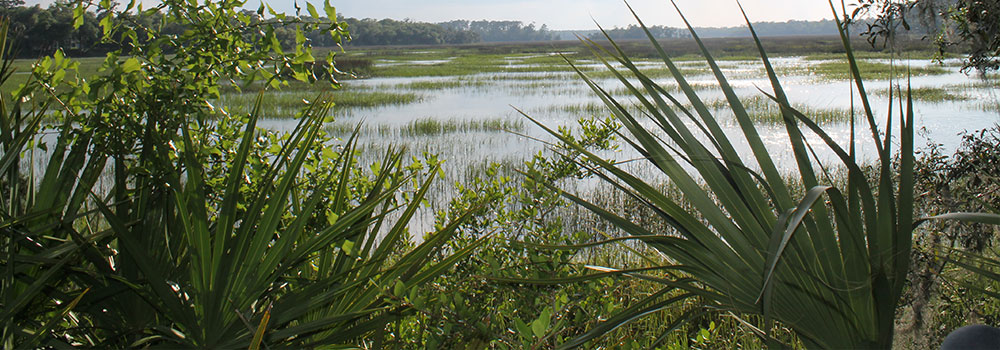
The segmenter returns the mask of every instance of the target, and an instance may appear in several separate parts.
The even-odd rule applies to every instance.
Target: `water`
[[[372,89],[393,92],[416,92],[424,97],[412,104],[338,110],[338,122],[354,124],[361,121],[373,128],[394,129],[420,119],[457,120],[499,120],[522,121],[525,127],[515,133],[491,131],[388,137],[384,134],[366,133],[360,142],[372,150],[391,144],[404,144],[414,151],[435,153],[445,160],[446,180],[437,182],[435,192],[445,193],[432,200],[432,206],[440,207],[451,197],[449,188],[454,181],[467,181],[468,167],[482,166],[491,161],[518,165],[546,147],[543,141],[555,139],[523,117],[521,111],[550,127],[573,126],[578,118],[594,116],[593,112],[583,112],[577,107],[602,103],[575,73],[559,72],[500,72],[458,77],[372,78],[344,82],[346,89]],[[979,82],[978,78],[962,74],[953,62],[946,62],[947,75],[913,76],[909,82],[914,88],[927,87],[943,88],[955,95],[965,96],[967,100],[939,102],[914,101],[915,125],[920,132],[915,144],[919,147],[929,142],[940,143],[947,152],[955,151],[961,140],[960,133],[990,127],[1000,121],[1000,114],[982,108],[981,104],[999,101],[996,88],[965,86]],[[833,80],[810,73],[809,67],[824,62],[806,60],[800,56],[771,59],[792,104],[824,109],[862,109],[854,83],[844,80]],[[718,63],[741,99],[774,92],[759,61],[725,61]],[[795,171],[795,164],[783,125],[761,123],[758,129],[776,164],[787,172]],[[715,79],[703,62],[679,62],[680,69],[700,71],[687,76],[688,82],[698,88],[697,94],[704,101],[725,99]],[[729,111],[723,109],[713,112],[751,168],[754,163],[737,124]],[[875,155],[871,133],[864,118],[858,115],[855,135],[862,160],[873,160]],[[852,135],[848,121],[823,124],[823,129],[845,148]],[[836,166],[837,160],[817,135],[807,131],[806,137],[816,150],[820,163]],[[869,94],[879,128],[885,128],[888,97]],[[456,87],[428,90],[411,90],[405,85],[416,82],[451,81],[456,79],[463,82]],[[865,80],[865,87],[869,92],[890,87],[887,80]],[[596,81],[608,91],[621,87],[622,83],[610,78],[601,78]],[[925,60],[895,61],[901,67],[921,67],[931,64]],[[637,158],[633,152],[623,151],[604,154],[619,160]],[[523,56],[507,58],[504,63],[511,67],[524,67]],[[278,128],[290,127],[295,120],[273,120],[265,124]],[[641,62],[642,69],[662,69],[663,63]],[[655,79],[665,87],[677,85],[671,78]],[[604,67],[595,62],[583,62],[581,67]],[[583,191],[593,186],[582,183],[572,186]],[[898,134],[899,118],[893,121],[893,133]],[[675,95],[681,102],[688,102],[683,94],[677,91]],[[639,165],[636,172],[653,174]],[[417,61],[412,64],[432,64],[441,62]],[[898,117],[899,106],[894,104],[893,111]],[[611,114],[604,112],[597,115],[602,118]],[[389,64],[403,64],[407,62],[394,61]]]
[[[572,73],[522,73],[492,73],[461,77],[464,81],[489,82],[472,86],[425,91],[415,90],[425,98],[413,104],[341,111],[341,121],[398,126],[419,119],[463,120],[494,119],[525,120],[518,109],[550,126],[571,125],[577,118],[585,116],[578,112],[560,111],[558,107],[601,103],[595,94]],[[925,128],[929,131],[924,135],[952,151],[958,144],[960,131],[986,128],[1000,120],[997,113],[986,111],[977,105],[983,101],[997,98],[995,89],[956,89],[955,93],[970,97],[967,101],[931,102],[915,101],[916,128]],[[786,75],[781,77],[782,84],[792,103],[830,109],[847,109],[851,107],[852,84],[847,81],[831,81],[818,76],[804,75]],[[751,61],[727,61],[719,63],[737,94],[746,97],[762,95],[760,91],[773,92],[759,62]],[[541,144],[525,142],[517,135],[499,135],[485,138],[490,141],[478,153],[463,155],[469,157],[502,154],[506,156],[528,155],[541,148]],[[415,91],[395,86],[414,82],[450,80],[456,77],[415,78],[376,78],[345,82],[349,90],[353,86],[404,92]],[[943,87],[975,83],[977,78],[967,76],[954,67],[948,67],[950,74],[912,77],[912,87]],[[442,135],[437,140],[428,138],[385,140],[396,143],[482,143],[485,135]],[[800,57],[776,58],[771,61],[778,71],[802,71],[802,67],[818,64],[823,61],[808,61]],[[768,143],[778,147],[787,144],[782,127],[763,126],[762,132]],[[887,110],[887,97],[871,96],[873,111],[882,124]],[[849,135],[848,123],[825,125],[825,130],[845,143]],[[709,73],[687,77],[691,85],[713,85],[718,83]],[[720,90],[698,90],[701,100],[710,101],[724,98]],[[865,81],[868,91],[887,88],[890,82],[883,80]],[[926,59],[896,62],[903,66],[921,67],[930,64]],[[604,79],[598,82],[610,90],[621,86],[616,80]],[[526,132],[530,137],[545,137],[540,129],[532,126]],[[512,144],[507,147],[495,147],[497,139],[506,139]],[[697,68],[705,65],[695,62],[683,62],[680,66]],[[856,135],[860,139],[868,139],[868,131],[863,129]],[[723,123],[731,131],[737,131],[736,123]],[[670,79],[658,79],[663,85],[674,85]],[[656,67],[657,63],[647,62],[642,67]],[[855,108],[861,109],[855,90]],[[717,116],[722,119],[730,117],[724,111]],[[677,93],[678,98],[684,101],[683,94]],[[517,59],[510,59],[511,64],[516,64]]]

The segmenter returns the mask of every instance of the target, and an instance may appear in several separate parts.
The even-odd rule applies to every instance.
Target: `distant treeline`
[[[544,25],[527,24],[518,21],[458,20],[441,23],[431,23],[385,19],[361,19],[340,17],[338,21],[347,21],[352,39],[347,45],[423,45],[464,44],[488,42],[532,42],[574,39],[574,34],[581,35],[597,40],[605,39],[601,33],[593,31],[552,31]],[[73,5],[63,2],[57,2],[46,8],[37,5],[28,7],[20,6],[0,8],[0,15],[6,15],[11,19],[13,35],[18,38],[18,55],[22,57],[36,57],[50,54],[57,48],[61,48],[68,53],[77,56],[101,55],[118,47],[100,41],[99,22],[104,14],[85,13],[82,26],[77,29],[73,28]],[[815,21],[760,22],[753,25],[760,36],[820,35],[833,35],[837,34],[835,22],[829,20]],[[719,37],[744,37],[750,35],[745,27],[696,28],[699,35],[706,38]],[[163,15],[138,16],[132,20],[147,28],[158,28],[167,33],[181,33],[185,29],[173,24],[162,25]],[[642,39],[647,35],[639,26],[631,25],[624,28],[615,28],[608,30],[608,35],[617,40]],[[691,36],[686,29],[663,26],[653,26],[648,29],[657,38],[686,38]],[[288,48],[295,46],[295,27],[280,27],[275,30],[276,37]],[[328,34],[319,32],[304,33],[313,46],[330,46],[334,44]],[[855,25],[852,32],[862,33],[868,27],[863,23]]]
[[[10,18],[12,37],[16,38],[14,47],[18,55],[24,57],[33,57],[50,54],[57,48],[61,48],[72,54],[83,55],[106,52],[107,48],[99,47],[99,19],[92,13],[85,13],[83,25],[74,30],[73,6],[69,4],[57,2],[45,9],[37,5],[30,7],[12,7],[2,9],[2,15]]]
[[[615,28],[606,30],[607,35],[614,40],[643,39],[647,39],[647,34],[641,27],[634,25],[630,25],[625,28]],[[691,37],[690,33],[685,29],[663,26],[652,26],[647,28],[654,37],[663,39],[672,38],[687,38]],[[589,38],[593,40],[606,40],[605,34],[599,32],[590,33]]]
[[[835,22],[831,20],[807,21],[792,20],[784,22],[757,22],[753,23],[754,28],[758,35],[764,37],[791,36],[833,36],[838,34]],[[696,27],[695,30],[701,38],[749,37],[750,33],[746,26],[735,26],[731,27]],[[646,35],[639,26],[631,25],[625,28],[615,28],[606,30],[614,40],[645,39]],[[691,33],[685,28],[677,28],[662,26],[653,26],[648,28],[654,37],[663,39],[674,38],[689,38]],[[604,40],[604,35],[596,30],[582,30],[578,31],[567,30],[556,32],[561,40],[574,40],[578,34],[596,40]],[[909,20],[911,28],[908,32],[900,28],[901,32],[919,36],[927,32],[926,26],[916,20]],[[851,33],[859,34],[867,31],[869,22],[860,21],[853,24],[850,29]]]
[[[344,19],[349,25],[352,39],[349,44],[358,45],[424,45],[447,44],[461,44],[485,42],[513,42],[546,41],[557,40],[558,35],[551,31],[544,25],[537,29],[534,24],[525,24],[519,21],[492,21],[482,20],[478,21],[458,20],[441,23],[431,23],[407,21],[400,21],[389,19],[376,20],[369,18],[363,19],[348,18]]]
[[[478,33],[464,30],[458,30],[435,24],[419,22],[403,21],[388,19],[377,20],[369,18],[363,19],[347,18],[342,20],[346,21],[352,38],[349,44],[358,45],[426,45],[475,43],[482,40]]]
[[[757,22],[753,23],[754,29],[759,36],[787,36],[806,35],[810,36],[831,35],[838,35],[838,30],[835,21],[831,20],[809,21],[792,20],[784,22]],[[750,33],[746,26],[726,27],[713,27],[695,28],[699,36],[708,38],[713,37],[749,37]],[[851,31],[857,34],[867,28],[865,24],[856,24]]]
[[[337,19],[348,23],[352,39],[347,45],[430,45],[499,42],[548,41],[558,39],[558,35],[543,25],[539,27],[517,21],[476,21],[460,20],[443,23],[429,23],[408,21],[346,18]],[[56,2],[45,8],[38,5],[0,8],[0,15],[7,15],[11,20],[11,29],[17,40],[18,55],[22,57],[37,57],[50,54],[57,48],[61,48],[68,53],[77,56],[101,55],[118,47],[101,43],[99,24],[105,14],[85,13],[82,25],[77,29],[73,28],[74,5],[63,2]],[[171,24],[161,27],[163,16],[158,14],[150,16],[137,16],[131,19],[146,28],[160,28],[168,33],[181,33],[185,29]],[[295,44],[295,27],[285,27],[275,29],[275,36],[288,48]],[[313,46],[331,46],[333,42],[328,34],[319,32],[304,33]]]
[[[493,21],[481,20],[477,21],[461,20],[455,20],[449,22],[439,23],[439,25],[447,29],[477,33],[483,42],[518,42],[547,41],[558,40],[559,35],[549,30],[545,24],[536,29],[534,24],[525,25],[522,21]]]

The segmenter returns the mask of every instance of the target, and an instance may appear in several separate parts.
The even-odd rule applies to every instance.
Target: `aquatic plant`
[[[627,143],[675,186],[682,196],[680,200],[659,191],[657,187],[577,145],[554,130],[534,121],[574,150],[584,154],[594,174],[649,208],[670,230],[652,231],[568,192],[564,196],[611,222],[629,236],[590,244],[607,244],[623,240],[639,240],[668,257],[670,264],[635,269],[589,266],[595,272],[580,279],[618,275],[661,283],[663,288],[596,326],[588,333],[564,344],[560,348],[573,348],[645,315],[691,302],[702,306],[662,327],[665,333],[706,312],[727,312],[733,315],[760,315],[760,322],[745,324],[773,348],[781,345],[770,333],[777,323],[791,328],[805,346],[812,348],[890,348],[893,340],[895,309],[906,281],[912,244],[912,229],[928,219],[955,219],[1000,224],[1000,215],[958,213],[916,219],[913,208],[913,101],[907,96],[905,109],[889,114],[880,130],[867,97],[859,61],[855,58],[845,27],[839,26],[851,77],[860,94],[864,114],[878,158],[873,182],[858,160],[853,136],[845,150],[812,119],[790,104],[755,32],[750,29],[773,89],[765,95],[780,107],[790,149],[796,160],[799,190],[793,190],[777,168],[747,109],[689,23],[684,19],[707,61],[751,150],[748,154],[736,152],[731,139],[657,41],[649,34],[650,42],[693,107],[687,107],[643,72],[609,37],[610,49],[589,42],[593,52],[644,107],[642,115],[633,114],[625,104],[596,83],[584,70],[577,71],[628,132]],[[819,136],[846,172],[846,181],[835,183],[828,166],[812,155],[805,131]],[[895,133],[901,145],[895,156],[890,143]],[[758,170],[754,170],[743,156],[752,156]],[[640,119],[649,119],[654,127],[644,127]],[[626,68],[618,71],[611,62]],[[641,27],[646,27],[633,11]]]

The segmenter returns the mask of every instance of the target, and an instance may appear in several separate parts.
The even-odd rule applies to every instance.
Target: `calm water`
[[[542,131],[533,125],[516,110],[520,110],[550,126],[572,125],[577,118],[594,115],[593,113],[565,110],[572,106],[594,105],[601,102],[586,85],[572,73],[546,73],[493,73],[462,77],[463,81],[474,81],[480,84],[433,90],[410,90],[399,85],[423,81],[441,81],[459,79],[455,77],[376,78],[350,81],[346,82],[347,88],[368,88],[382,91],[415,92],[424,97],[417,102],[404,105],[349,109],[338,111],[340,122],[355,123],[361,121],[370,126],[384,125],[398,127],[419,119],[460,120],[483,120],[504,119],[526,123],[524,133],[530,136],[545,138]],[[950,74],[912,77],[912,86],[945,88],[953,94],[967,96],[969,100],[940,102],[914,101],[916,129],[925,128],[917,144],[922,145],[929,139],[952,151],[960,140],[959,134],[964,131],[987,128],[1000,121],[1000,114],[980,107],[983,102],[998,101],[998,90],[991,88],[952,88],[960,85],[977,83],[978,78],[965,75],[956,67],[946,66]],[[440,149],[445,154],[455,150],[460,158],[523,158],[542,148],[542,144],[517,135],[493,132],[473,132],[466,134],[449,134],[438,136],[398,137],[370,136],[367,141],[375,144],[392,143]],[[781,77],[782,84],[792,103],[825,109],[850,109],[852,101],[852,84],[847,81],[834,81],[811,75],[787,75]],[[740,97],[763,96],[758,88],[771,93],[771,87],[758,62],[746,61],[727,61],[719,63]],[[760,124],[759,128],[767,143],[779,155],[784,153],[787,141],[783,126]],[[823,62],[794,57],[772,59],[776,69],[795,68]],[[825,130],[844,144],[849,140],[849,123],[824,124]],[[888,98],[869,93],[876,118],[884,124]],[[716,119],[734,135],[740,135],[730,113],[721,110],[716,112]],[[713,75],[701,74],[686,77],[695,86],[717,84]],[[697,91],[703,102],[725,98],[719,90],[702,89]],[[866,80],[866,89],[870,91],[888,88],[890,82],[883,80]],[[896,63],[916,67],[932,64],[924,59]],[[599,81],[607,90],[620,87],[618,81],[608,79]],[[858,140],[870,140],[868,128],[858,128]],[[705,66],[697,62],[681,62],[681,66],[696,67]],[[659,79],[662,86],[677,85],[670,79]],[[509,65],[518,66],[518,59],[510,58]],[[679,100],[688,101],[681,93],[675,93]],[[462,161],[442,153],[446,159]],[[272,121],[277,124],[291,123],[287,121]],[[856,99],[856,109],[860,109],[860,101]],[[863,119],[859,118],[859,126],[864,126]],[[419,61],[419,64],[439,63]],[[383,64],[401,64],[395,61]]]
[[[346,88],[418,93],[424,98],[413,104],[340,110],[338,122],[356,123],[360,121],[373,128],[381,127],[387,130],[401,127],[415,120],[431,118],[441,120],[507,120],[524,122],[522,134],[482,131],[426,136],[405,136],[369,133],[362,140],[368,147],[379,148],[389,144],[407,144],[411,150],[435,152],[446,161],[447,181],[439,181],[440,190],[432,202],[446,203],[451,191],[447,189],[453,181],[466,181],[467,168],[495,161],[517,165],[544,148],[544,143],[533,139],[553,140],[520,114],[520,110],[550,126],[572,126],[579,117],[593,116],[595,112],[582,112],[572,107],[600,104],[600,99],[573,73],[493,73],[459,77],[373,78],[345,82]],[[951,152],[959,145],[961,132],[987,128],[1000,122],[1000,113],[982,108],[981,104],[999,101],[996,88],[971,88],[965,85],[977,83],[980,78],[964,75],[953,63],[945,67],[950,73],[942,75],[912,77],[911,83],[914,88],[927,87],[945,88],[952,94],[966,96],[968,100],[941,102],[914,101],[915,121],[918,132],[917,146],[921,147],[931,140]],[[803,67],[823,62],[791,57],[771,60],[779,72],[790,72],[780,78],[791,103],[824,109],[850,109],[854,92],[857,110],[862,107],[849,81],[836,81],[808,74]],[[773,91],[758,61],[725,61],[719,63],[740,98],[763,96],[759,89],[769,93]],[[758,129],[779,166],[790,172],[795,170],[784,127],[773,124],[759,124]],[[680,62],[683,69],[702,69],[703,73],[686,76],[690,84],[704,87],[697,92],[703,102],[725,98],[721,91],[705,87],[717,85],[714,76],[704,69],[707,65],[697,62]],[[731,113],[720,109],[715,115],[738,147],[748,151]],[[863,158],[872,159],[871,134],[860,115],[855,135]],[[409,83],[428,81],[447,81],[457,79],[470,83],[451,88],[428,90],[413,90],[402,86]],[[848,122],[824,124],[824,129],[844,146],[851,137]],[[869,94],[879,123],[885,124],[888,97]],[[817,151],[820,160],[831,165],[836,162],[816,135],[807,132],[807,137]],[[871,91],[889,88],[889,82],[884,80],[866,80],[866,90]],[[598,81],[608,91],[622,85],[615,80],[603,79]],[[605,155],[621,160],[634,158],[635,154],[623,151]],[[917,67],[930,64],[927,60],[912,60],[895,63]],[[523,67],[523,55],[506,60],[511,67]],[[275,128],[287,127],[293,120],[273,120],[268,123]],[[677,85],[672,79],[657,79],[664,86]],[[632,170],[641,173],[652,173],[635,164]],[[380,63],[390,65],[415,63],[393,61]],[[440,61],[420,61],[415,64],[436,64]],[[583,190],[591,185],[577,184],[572,186]],[[642,65],[650,68],[660,66],[650,62]],[[678,100],[687,101],[681,93],[675,93]],[[898,135],[899,119],[892,123]],[[747,151],[746,162],[753,162]],[[611,114],[599,111],[598,117]]]

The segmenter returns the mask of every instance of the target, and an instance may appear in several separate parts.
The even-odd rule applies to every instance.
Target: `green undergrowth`
[[[0,87],[0,93],[4,96],[9,96],[29,77],[34,65],[43,63],[41,59],[37,60],[33,59],[18,59],[12,60],[11,73],[11,79],[4,80]],[[89,77],[97,73],[101,68],[105,61],[105,57],[85,57],[83,58],[75,58],[73,61],[75,68],[65,70],[66,76],[71,78],[78,77]]]

